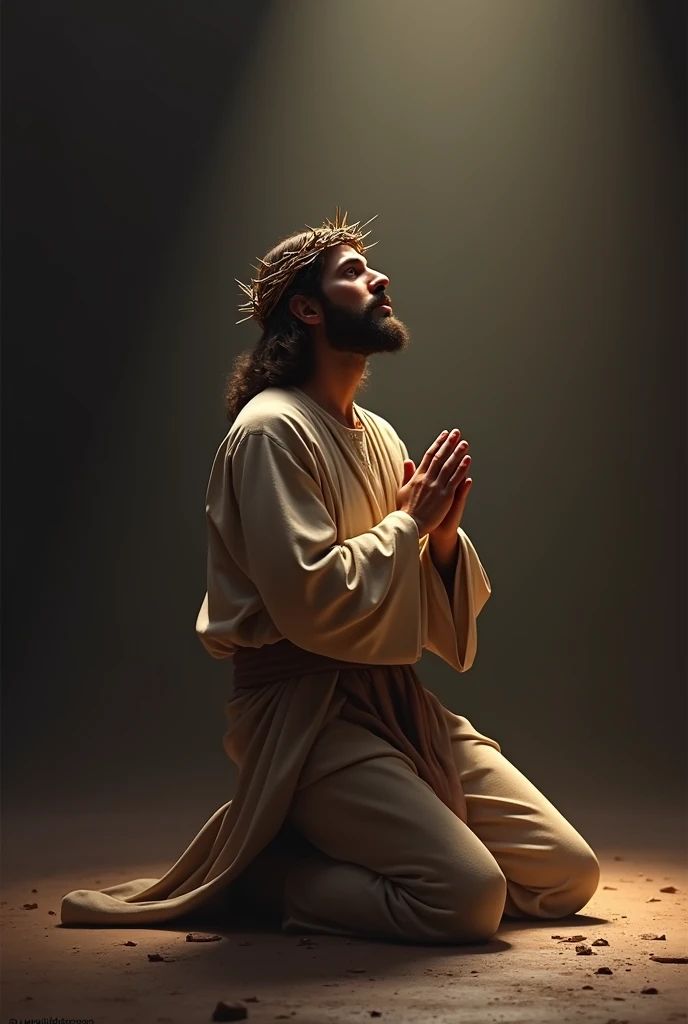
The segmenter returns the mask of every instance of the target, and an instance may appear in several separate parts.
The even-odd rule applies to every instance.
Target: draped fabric
[[[234,687],[236,692],[268,686],[288,678],[340,669],[336,686],[347,696],[339,712],[340,717],[364,727],[397,748],[412,761],[418,774],[460,819],[466,822],[466,805],[459,776],[452,756],[450,735],[443,708],[437,698],[424,688],[412,666],[368,666],[311,654],[284,639],[275,644],[255,649],[244,648],[235,655]]]
[[[457,529],[458,556],[452,591],[449,595],[413,517],[395,507],[408,450],[391,425],[381,416],[353,403],[360,428],[345,427],[299,388],[266,388],[243,407],[216,453],[205,498],[208,537],[207,588],[196,621],[197,636],[212,657],[234,663],[235,689],[224,708],[228,723],[222,746],[240,770],[234,797],[215,811],[171,868],[159,878],[137,878],[98,890],[77,889],[62,898],[61,923],[76,925],[145,925],[168,921],[192,911],[216,907],[226,891],[281,829],[297,789],[338,768],[337,756],[353,761],[385,754],[391,742],[417,774],[465,821],[465,803],[450,751],[450,735],[487,739],[464,718],[454,715],[423,687],[413,667],[428,649],[462,675],[470,669],[477,654],[477,618],[490,595],[490,583],[471,540],[462,528]],[[309,756],[319,734],[337,715],[366,727],[361,749]]]

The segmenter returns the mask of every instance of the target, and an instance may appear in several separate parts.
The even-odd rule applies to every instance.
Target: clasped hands
[[[472,479],[466,476],[472,459],[467,454],[468,442],[461,439],[461,432],[456,428],[450,433],[443,431],[424,455],[417,470],[412,459],[404,460],[403,481],[397,495],[397,509],[408,512],[418,523],[420,536],[428,534],[434,546],[454,546],[458,527],[461,522]]]

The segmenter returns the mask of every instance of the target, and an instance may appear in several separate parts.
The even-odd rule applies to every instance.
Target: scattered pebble
[[[593,947],[594,946],[609,946],[609,943],[606,939],[602,938],[598,938],[592,942]]]
[[[599,968],[594,972],[597,974],[602,974],[609,975],[613,974],[612,968],[605,966]]]
[[[647,986],[641,989],[641,994],[658,994],[658,988],[651,986]]]
[[[246,1007],[243,1003],[239,1002],[228,1003],[221,1000],[217,1004],[213,1012],[211,1020],[216,1021],[237,1021],[246,1019],[248,1015],[248,1011]]]
[[[186,935],[185,941],[190,942],[208,942],[219,941],[221,940],[221,936],[217,934],[208,935],[204,933],[191,932]]]
[[[640,936],[641,939],[652,940],[666,940],[666,934],[658,935],[655,933],[642,933]]]

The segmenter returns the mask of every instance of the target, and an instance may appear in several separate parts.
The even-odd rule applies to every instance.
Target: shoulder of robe
[[[247,434],[262,434],[284,448],[297,459],[308,466],[312,465],[317,448],[317,437],[309,417],[285,389],[274,387],[265,389],[254,397],[243,407],[234,421],[226,440],[226,453],[229,457]]]

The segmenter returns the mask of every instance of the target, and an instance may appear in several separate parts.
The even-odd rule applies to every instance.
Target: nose
[[[372,293],[383,292],[387,289],[389,283],[389,279],[385,274],[377,273],[371,282],[370,286]]]

